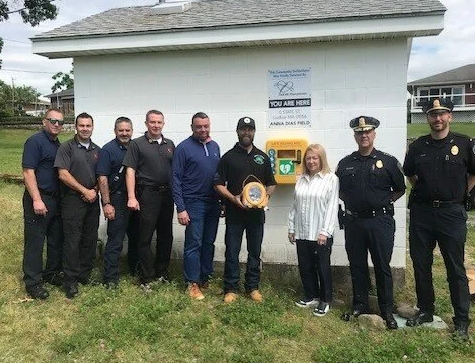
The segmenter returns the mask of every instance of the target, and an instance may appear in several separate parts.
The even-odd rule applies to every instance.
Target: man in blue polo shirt
[[[135,239],[136,227],[131,218],[131,212],[127,207],[127,193],[125,181],[125,168],[122,164],[124,158],[133,133],[133,128],[132,121],[126,117],[120,117],[115,121],[114,132],[116,137],[101,148],[99,159],[96,170],[104,215],[108,221],[107,232],[107,241],[104,252],[104,269],[103,282],[105,287],[112,290],[118,286],[119,278],[119,261],[125,235],[127,233],[129,245],[128,246],[129,250],[128,257],[131,258],[131,245],[135,245]]]
[[[33,135],[25,142],[22,161],[24,183],[26,188],[23,198],[24,224],[24,249],[23,264],[24,280],[27,293],[34,299],[46,299],[49,295],[48,291],[43,287],[43,282],[48,282],[54,285],[62,285],[61,268],[63,235],[60,209],[59,186],[58,174],[53,165],[60,143],[57,138],[62,129],[63,122],[63,113],[57,109],[49,109],[46,113],[43,122],[43,131]],[[43,271],[43,249],[45,237],[47,241],[47,251],[45,268]]]
[[[210,138],[210,121],[208,116],[201,111],[192,116],[191,128],[193,134],[178,145],[173,156],[172,167],[172,191],[174,201],[177,207],[178,222],[186,227],[183,258],[184,278],[188,286],[187,291],[192,299],[202,300],[205,296],[200,289],[208,287],[208,281],[213,272],[214,244],[216,236],[221,208],[219,203],[217,194],[213,186],[213,182],[220,156],[220,150],[218,144]]]

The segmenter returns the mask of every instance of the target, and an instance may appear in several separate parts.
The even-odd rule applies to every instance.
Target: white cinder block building
[[[235,130],[237,121],[241,116],[252,116],[257,122],[255,145],[263,149],[268,139],[306,138],[310,143],[321,143],[327,150],[331,167],[335,168],[340,159],[356,149],[352,131],[348,126],[349,120],[360,115],[374,116],[383,122],[377,132],[376,147],[394,155],[402,162],[406,148],[406,77],[412,37],[437,35],[443,28],[444,7],[438,0],[360,0],[210,0],[186,2],[168,2],[157,5],[114,9],[33,37],[33,52],[49,58],[74,57],[75,93],[75,109],[77,113],[86,111],[95,117],[94,141],[101,145],[113,137],[113,121],[121,115],[130,117],[135,123],[135,137],[145,131],[144,116],[147,110],[154,108],[164,112],[166,124],[163,133],[177,143],[190,135],[190,118],[197,110],[210,114],[213,138],[220,144],[223,154],[237,141]],[[280,185],[272,199],[267,216],[262,257],[265,263],[297,264],[295,248],[287,242],[287,216],[292,200],[293,185]],[[300,110],[308,122],[289,126],[275,123],[276,111],[268,106],[275,93],[271,72],[295,72],[305,70],[301,93],[311,100],[311,105]],[[397,233],[392,265],[396,269],[405,267],[406,208],[403,197],[396,205]],[[342,232],[337,229],[332,264],[339,266],[348,265]],[[174,255],[181,255],[184,229],[176,224]],[[224,260],[224,224],[217,237],[216,260]],[[286,115],[276,120],[290,120]],[[296,83],[298,77],[289,79]]]

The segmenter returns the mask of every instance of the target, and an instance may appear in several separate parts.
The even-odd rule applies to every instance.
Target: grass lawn
[[[184,285],[180,282],[163,285],[150,294],[143,294],[132,277],[124,277],[117,291],[109,291],[100,286],[80,286],[81,294],[74,300],[68,301],[58,287],[47,286],[52,296],[46,301],[24,301],[25,293],[21,279],[22,243],[22,222],[21,201],[22,187],[0,183],[0,223],[2,230],[0,237],[0,348],[0,362],[219,362],[254,363],[289,362],[375,362],[470,362],[475,355],[475,346],[452,341],[448,332],[423,329],[403,329],[395,331],[382,331],[362,330],[356,322],[343,322],[338,318],[345,309],[333,307],[325,318],[312,317],[311,311],[295,307],[293,301],[299,297],[300,282],[296,279],[289,281],[279,276],[265,276],[262,285],[265,301],[259,305],[241,296],[235,304],[224,305],[220,293],[221,279],[217,275],[203,302],[191,301],[184,293]],[[435,280],[437,299],[437,313],[449,323],[452,314],[443,264],[438,253],[435,260]],[[397,292],[396,301],[414,302],[412,270],[408,267],[406,286]],[[466,257],[474,262],[475,230],[471,229]],[[175,281],[181,281],[181,271],[176,267],[172,275]],[[470,316],[475,319],[473,310]]]
[[[475,138],[475,123],[455,123],[455,122],[450,125],[451,131],[461,133]],[[429,133],[429,128],[427,122],[422,124],[408,124],[407,134],[409,138],[415,138]]]

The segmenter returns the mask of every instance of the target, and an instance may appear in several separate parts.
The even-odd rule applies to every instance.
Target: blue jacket
[[[179,213],[187,209],[184,200],[188,198],[194,198],[211,201],[219,199],[213,187],[213,181],[220,158],[220,149],[218,144],[212,140],[203,143],[190,136],[182,142],[176,147],[172,162],[172,186],[173,198]]]

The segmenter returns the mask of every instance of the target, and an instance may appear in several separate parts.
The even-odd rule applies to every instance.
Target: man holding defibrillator
[[[275,190],[276,182],[273,175],[269,158],[264,152],[253,145],[255,130],[255,121],[249,117],[244,117],[238,120],[237,129],[238,141],[233,148],[223,155],[219,163],[214,183],[216,189],[226,202],[225,261],[224,284],[224,303],[232,303],[238,298],[240,276],[239,261],[243,232],[246,231],[246,235],[248,255],[246,268],[244,288],[247,296],[257,302],[263,302],[263,297],[259,291],[260,271],[260,258],[265,219],[264,209],[267,205],[269,197]],[[250,189],[244,187],[251,183],[258,183]]]

